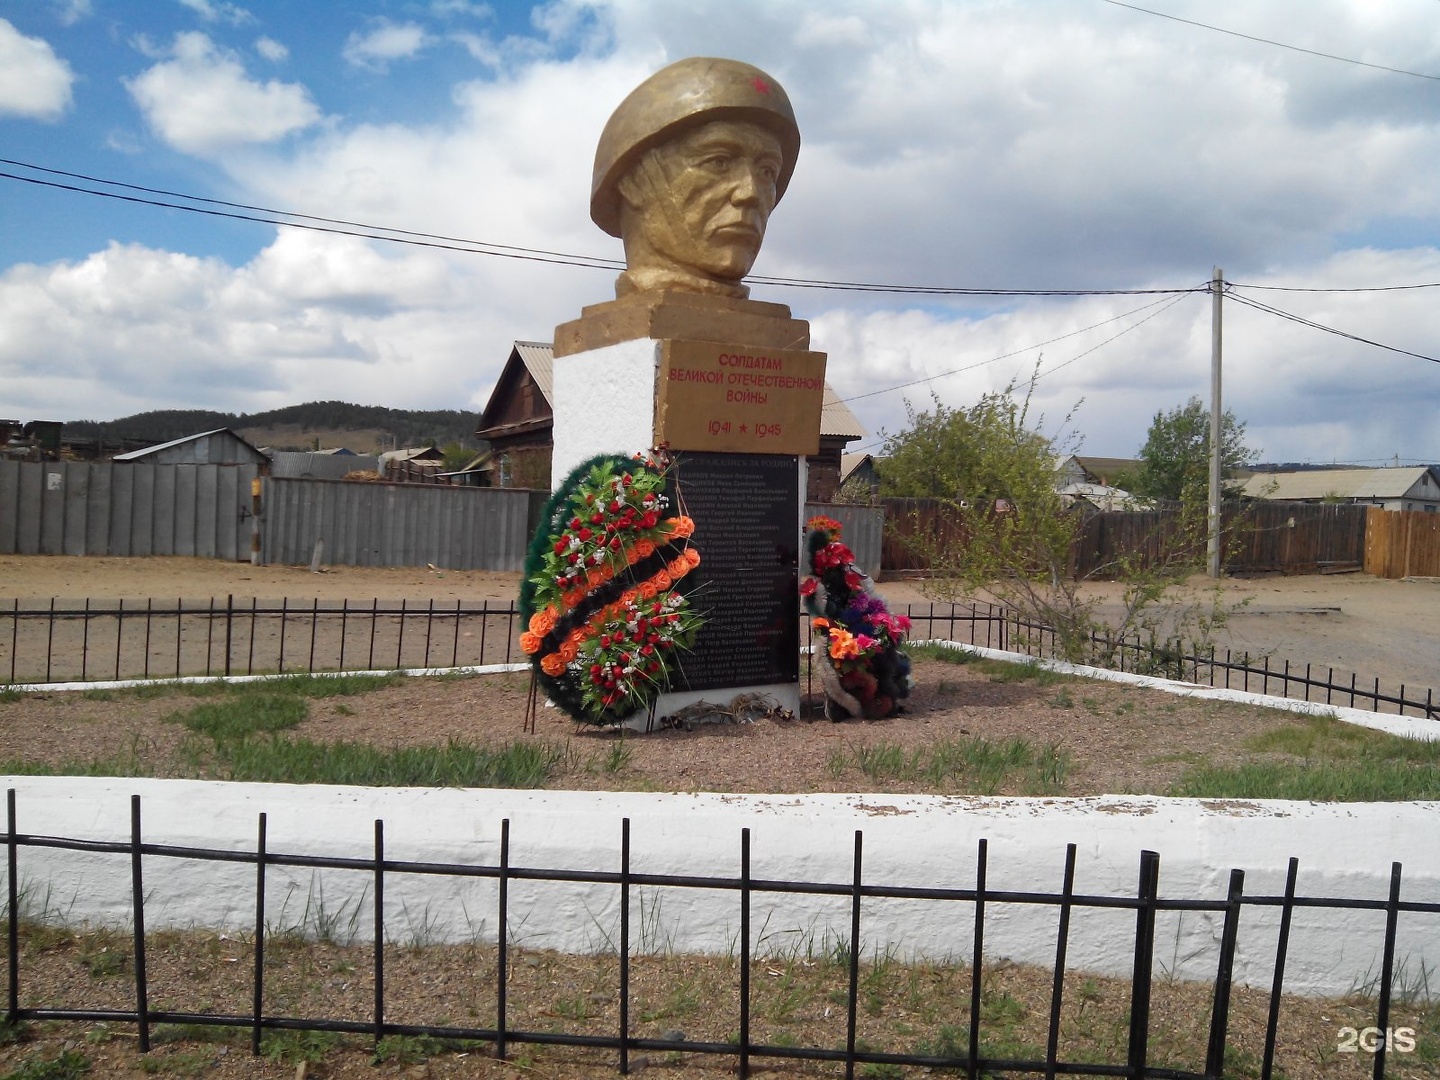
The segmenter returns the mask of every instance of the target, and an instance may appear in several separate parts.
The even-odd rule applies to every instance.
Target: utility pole
[[[1222,418],[1221,374],[1222,364],[1222,302],[1224,281],[1222,269],[1215,266],[1211,283],[1212,303],[1212,363],[1211,382],[1207,554],[1207,573],[1210,578],[1218,580],[1221,575],[1221,440]]]

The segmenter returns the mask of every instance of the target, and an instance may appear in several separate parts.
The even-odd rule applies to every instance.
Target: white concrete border
[[[854,830],[863,830],[865,883],[974,888],[978,840],[988,838],[987,889],[1059,893],[1066,842],[1078,845],[1077,894],[1135,896],[1141,849],[1159,851],[1161,898],[1223,900],[1230,867],[1245,869],[1247,895],[1279,895],[1290,855],[1299,858],[1302,896],[1384,900],[1392,861],[1404,863],[1403,900],[1440,900],[1440,804],[1321,804],[1121,797],[1020,799],[824,794],[801,796],[367,788],[104,778],[11,776],[0,781],[16,791],[19,832],[98,840],[128,840],[130,795],[140,795],[144,842],[253,852],[259,812],[267,813],[267,851],[372,858],[373,821],[384,820],[386,859],[497,865],[501,819],[511,820],[511,864],[518,867],[617,871],[622,818],[632,819],[632,871],[737,877],[741,829],[751,829],[754,877],[847,885],[851,881]],[[1380,971],[1383,911],[1301,908],[1295,911],[1285,984],[1290,992],[1340,994],[1362,984]],[[19,850],[19,879],[30,906],[72,923],[125,924],[130,918],[129,856],[27,848]],[[253,865],[189,862],[159,856],[145,858],[146,927],[248,928],[253,918]],[[512,882],[508,933],[513,942],[572,951],[604,950],[618,940],[618,888],[612,885]],[[391,874],[386,881],[386,932],[394,941],[496,940],[494,881]],[[735,891],[637,888],[632,916],[638,950],[730,952],[740,925]],[[267,906],[272,926],[353,929],[358,941],[373,923],[369,873],[270,867]],[[863,906],[863,947],[907,957],[966,958],[971,948],[972,910],[968,903],[869,899]],[[752,921],[763,952],[824,951],[848,935],[848,899],[756,892]],[[1067,966],[1125,976],[1133,964],[1134,911],[1076,907]],[[1221,928],[1217,913],[1159,914],[1155,970],[1184,978],[1213,979]],[[986,954],[1039,965],[1054,962],[1056,908],[991,902],[987,905]],[[1235,977],[1242,983],[1269,986],[1279,910],[1248,907],[1242,918]],[[1398,960],[1411,977],[1440,963],[1439,913],[1401,915]]]
[[[1402,737],[1426,741],[1440,740],[1440,720],[1384,714],[1356,708],[1204,685],[1069,663],[940,639],[907,642],[908,645],[927,645],[956,650],[989,659],[1030,664],[1043,669],[1087,678],[1155,689],[1183,696],[1239,703],[1315,716],[1332,716],[1345,722]]]

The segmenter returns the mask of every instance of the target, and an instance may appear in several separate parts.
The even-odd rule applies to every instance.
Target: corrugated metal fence
[[[279,451],[271,454],[270,475],[278,477],[297,477],[321,479],[341,479],[348,473],[359,471],[380,472],[381,468],[379,457],[374,455],[340,455],[305,452]]]
[[[434,566],[449,569],[515,571],[522,569],[533,521],[547,493],[515,489],[347,482],[273,477],[266,481],[263,558],[267,563],[294,564],[310,562],[317,541],[324,541],[323,563],[363,566]]]
[[[806,519],[819,515],[829,516],[841,524],[843,541],[851,550],[860,569],[871,578],[878,579],[880,573],[885,520],[884,509],[851,504],[807,503],[805,509]],[[802,570],[806,564],[803,551],[801,558]]]
[[[239,560],[249,559],[253,526],[251,484],[259,474],[255,466],[0,462],[0,554],[121,556],[176,555]],[[412,566],[519,571],[545,493],[521,490],[342,482],[334,480],[268,477],[263,480],[262,559],[266,563],[301,564],[311,561],[317,540],[324,540],[323,561],[330,565]]]
[[[255,465],[196,465],[183,466],[108,462],[4,462],[0,462],[0,554],[21,554],[137,556],[178,555],[228,559],[247,558],[250,548],[251,481],[259,474]]]

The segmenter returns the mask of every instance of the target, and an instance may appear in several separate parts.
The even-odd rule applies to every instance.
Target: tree
[[[882,495],[934,499],[940,516],[929,528],[913,513],[903,542],[930,570],[921,588],[941,601],[995,599],[1018,615],[1022,624],[1046,627],[1041,640],[1064,660],[1112,664],[1124,640],[1139,634],[1154,643],[1187,637],[1198,649],[1228,616],[1217,588],[1206,598],[1184,584],[1204,564],[1204,499],[1199,502],[1198,528],[1182,520],[1163,523],[1138,549],[1095,573],[1123,582],[1119,612],[1100,619],[1098,595],[1083,590],[1070,558],[1085,520],[1081,510],[1065,507],[1056,490],[1056,467],[1077,441],[1066,418],[1059,436],[1047,437],[1028,421],[1033,378],[1022,399],[1014,383],[965,410],[947,407],[935,398],[932,411],[918,413],[907,407],[909,429],[885,438],[884,456],[878,464]]]
[[[1208,500],[1210,442],[1209,411],[1198,397],[1192,396],[1184,405],[1155,414],[1140,454],[1141,463],[1134,472],[1121,479],[1121,484],[1137,495],[1146,498],[1204,505]],[[1247,467],[1256,456],[1244,443],[1245,424],[1237,421],[1233,413],[1227,409],[1221,419],[1221,459],[1222,495],[1230,499],[1238,495],[1241,486],[1233,481],[1238,471]]]
[[[930,568],[924,589],[940,600],[976,599],[983,592],[1030,619],[1054,628],[1058,650],[1069,659],[1080,659],[1094,621],[1090,604],[1081,598],[1070,568],[1070,552],[1082,519],[1066,509],[1056,490],[1057,441],[1030,427],[1029,406],[1033,382],[1022,399],[1014,383],[967,409],[950,408],[934,398],[932,411],[917,413],[907,406],[908,430],[887,437],[879,469],[882,495],[934,499],[943,524],[926,530],[915,516],[904,543]]]

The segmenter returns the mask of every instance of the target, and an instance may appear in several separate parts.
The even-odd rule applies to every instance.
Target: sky
[[[857,448],[875,452],[935,402],[959,409],[1015,384],[1033,422],[1068,452],[1133,457],[1156,414],[1211,395],[1213,271],[1223,269],[1223,399],[1261,462],[1440,463],[1440,0],[850,0],[364,0],[320,4],[254,0],[0,0],[0,401],[0,417],[101,421],[159,408],[254,412],[317,399],[406,408],[483,409],[514,340],[546,340],[584,306],[610,299],[621,245],[588,220],[588,194],[596,140],[610,112],[648,74],[687,55],[731,56],[763,68],[788,91],[803,135],[798,165],[755,267],[754,299],[788,304],[828,357],[828,379],[871,433]],[[449,237],[467,251],[276,225],[274,211],[358,224],[327,229]]]

